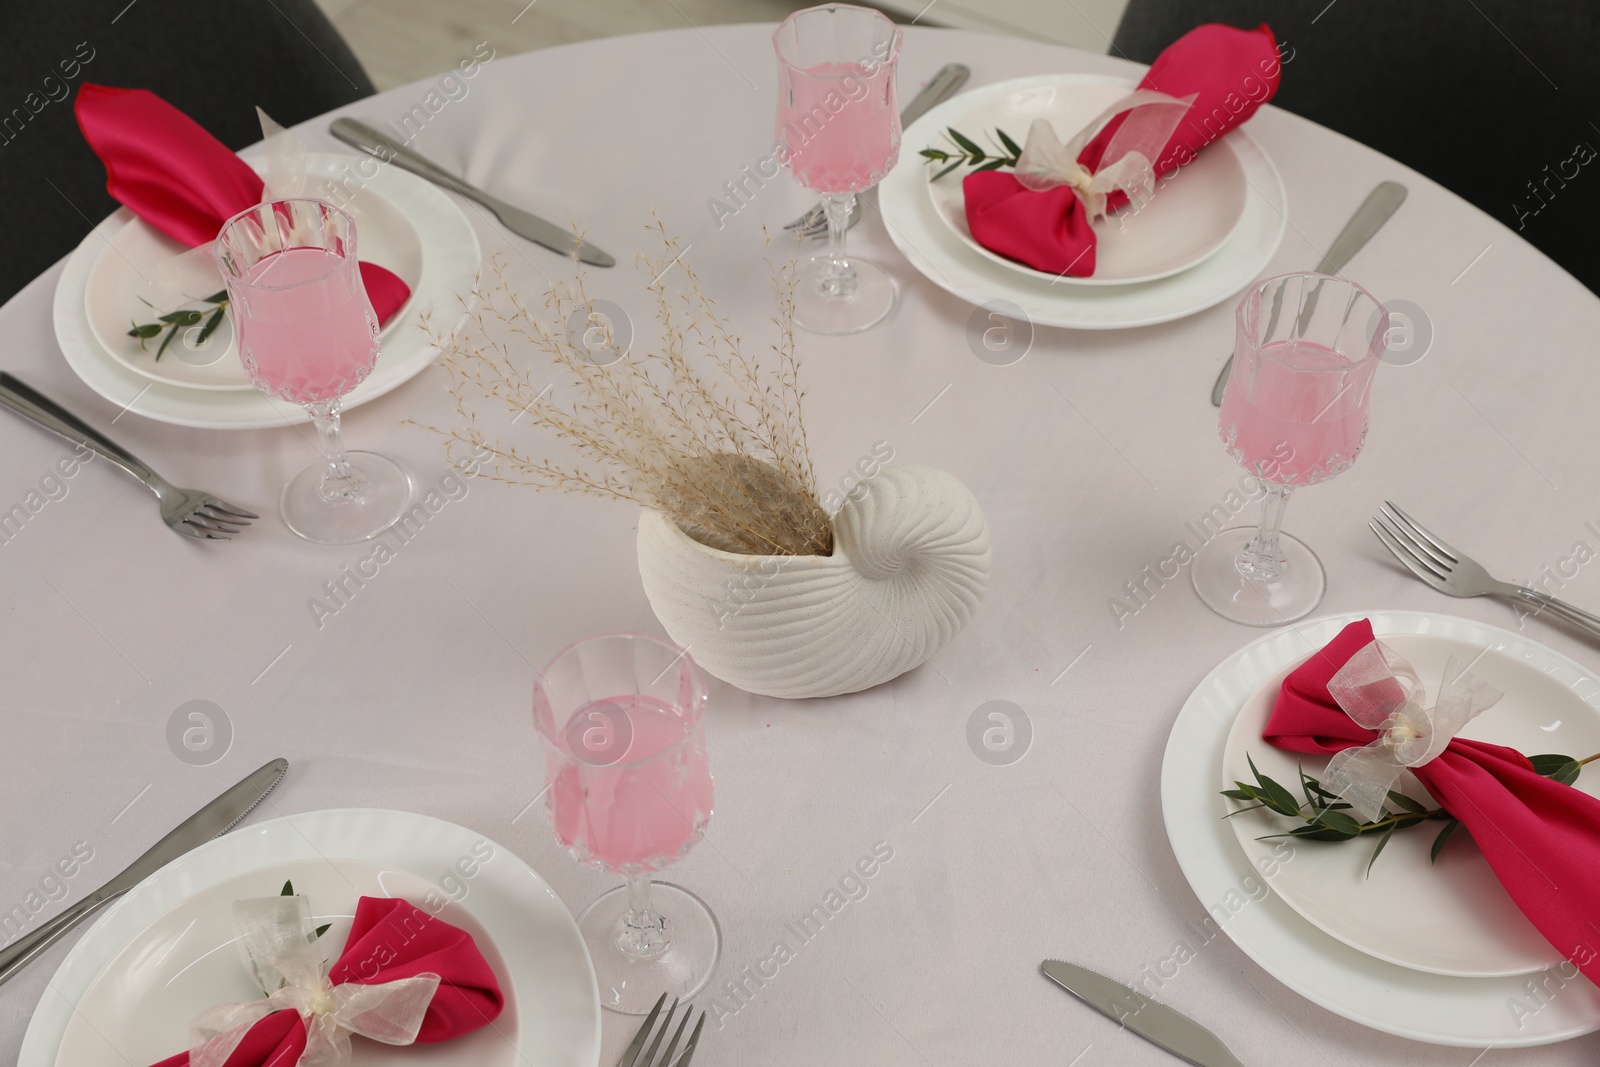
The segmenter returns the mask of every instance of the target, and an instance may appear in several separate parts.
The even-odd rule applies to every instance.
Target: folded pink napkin
[[[115,88],[84,82],[75,100],[75,116],[87,142],[107,168],[109,194],[159,231],[191,248],[213,241],[227,219],[261,201],[265,181],[251,167],[181,111],[148,90]],[[386,322],[404,305],[410,294],[409,286],[390,270],[364,261],[359,265],[363,283],[380,323]]]
[[[1153,165],[1159,176],[1194,159],[1205,146],[1250,118],[1278,89],[1281,70],[1275,37],[1266,23],[1251,31],[1218,24],[1204,24],[1184,35],[1161,54],[1137,86],[1177,98],[1196,97]],[[1093,276],[1096,268],[1096,237],[1089,216],[1074,188],[1064,185],[1042,191],[1026,189],[1013,173],[995,170],[969,173],[963,183],[966,216],[972,236],[982,246],[1042,271],[1081,277]],[[1106,148],[1127,118],[1126,112],[1111,119],[1077,156],[1078,163],[1093,173],[1101,168]],[[1107,207],[1116,209],[1125,199],[1120,192],[1108,196]]]

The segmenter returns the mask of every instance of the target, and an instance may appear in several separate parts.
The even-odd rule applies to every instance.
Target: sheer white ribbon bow
[[[1469,673],[1454,655],[1447,662],[1437,701],[1431,708],[1423,708],[1424,691],[1418,676],[1410,664],[1376,639],[1357,652],[1331,679],[1327,688],[1338,706],[1359,725],[1380,732],[1379,738],[1366,746],[1346,749],[1332,756],[1323,778],[1324,787],[1352,805],[1352,811],[1369,821],[1378,819],[1402,770],[1423,766],[1440,755],[1466,723],[1499,701],[1504,693]]]
[[[342,1067],[350,1062],[350,1033],[391,1045],[413,1044],[440,981],[438,974],[424,974],[383,984],[330,984],[316,937],[309,904],[305,896],[283,896],[237,901],[234,905],[234,923],[241,957],[266,998],[219,1006],[201,1015],[192,1023],[196,1041],[190,1052],[190,1067],[221,1067],[257,1021],[281,1009],[297,1010],[306,1024],[308,1042],[299,1067]]]
[[[1047,119],[1034,119],[1014,170],[1018,182],[1035,193],[1063,185],[1071,186],[1088,213],[1091,223],[1106,215],[1106,201],[1111,191],[1119,189],[1127,195],[1132,209],[1118,214],[1119,229],[1152,199],[1155,186],[1154,163],[1196,96],[1176,98],[1150,90],[1138,90],[1116,101],[1063,146]],[[1113,117],[1126,111],[1127,116],[1108,144],[1099,170],[1092,172],[1077,162],[1080,152]]]

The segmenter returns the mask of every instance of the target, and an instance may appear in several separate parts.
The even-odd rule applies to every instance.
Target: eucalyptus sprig
[[[1290,790],[1258,770],[1247,753],[1247,761],[1256,780],[1254,785],[1236,780],[1234,789],[1221,790],[1223,796],[1239,801],[1255,801],[1251,806],[1236,809],[1223,818],[1261,808],[1304,823],[1284,833],[1265,835],[1261,840],[1286,837],[1318,841],[1347,841],[1361,836],[1380,835],[1366,867],[1367,874],[1395,831],[1433,820],[1444,822],[1431,847],[1430,863],[1434,862],[1460,823],[1443,808],[1430,808],[1403,793],[1388,791],[1388,803],[1375,821],[1359,821],[1347,812],[1352,806],[1323,787],[1318,780],[1296,767],[1305,803],[1303,807]],[[1599,753],[1581,760],[1555,753],[1528,757],[1536,773],[1568,786],[1578,778],[1583,766],[1600,758]]]
[[[204,321],[204,325],[196,341],[197,346],[203,344],[221,323],[228,305],[228,293],[224,290],[205,298],[202,302],[212,306],[210,310],[180,310],[159,316],[158,322],[142,324],[134,322],[126,335],[138,339],[142,351],[146,349],[146,341],[165,333],[156,351],[155,362],[159,360],[177,334]]]
[[[283,887],[280,895],[285,896],[292,896],[296,895],[293,889],[291,880],[286,880]],[[331,926],[331,922],[315,928],[315,938],[320,939]]]
[[[946,139],[957,151],[951,151],[930,147],[922,149],[919,154],[932,163],[948,163],[931,177],[929,181],[935,181],[963,166],[970,166],[973,173],[1017,165],[1023,149],[1005,131],[997,128],[993,134],[1004,154],[991,155],[975,141],[953,128],[946,129]]]

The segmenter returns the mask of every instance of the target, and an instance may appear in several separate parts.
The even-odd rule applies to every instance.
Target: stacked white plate
[[[150,323],[173,309],[160,297],[161,266],[184,249],[124,208],[111,215],[92,231],[69,258],[54,295],[54,323],[58,342],[69,365],[92,390],[130,412],[164,422],[201,428],[246,429],[281,426],[308,421],[306,409],[261,395],[243,373],[228,320],[198,349],[178,338],[156,359],[157,344],[127,336],[133,323]],[[438,353],[418,324],[423,312],[435,310],[433,329],[457,329],[466,316],[457,297],[471,291],[483,256],[469,220],[443,191],[393,166],[382,166],[368,179],[357,170],[357,157],[312,152],[308,157],[308,196],[332,187],[356,219],[358,257],[393,271],[412,288],[410,300],[385,324],[378,361],[370,376],[344,400],[346,410],[382,395],[423,371]]]
[[[1134,87],[1130,80],[1098,75],[1067,74],[1029,77],[983,87],[936,106],[904,132],[900,162],[879,186],[880,205],[890,236],[915,267],[937,285],[975,305],[1003,301],[1021,308],[1035,324],[1088,329],[1118,329],[1169,321],[1201,311],[1233,296],[1262,274],[1279,245],[1286,226],[1286,195],[1277,168],[1241,128],[1209,145],[1196,159],[1159,185],[1150,204],[1133,216],[1096,222],[1096,271],[1089,278],[1045,273],[1006,258],[976,243],[967,226],[961,180],[964,168],[930,182],[941,167],[919,156],[924,147],[953,148],[944,131],[951,127],[982,144],[1002,129],[1020,145],[1034,119],[1047,119],[1064,142]]]
[[[1295,789],[1298,765],[1320,779],[1327,760],[1280,751],[1260,738],[1286,675],[1356,619],[1369,618],[1376,635],[1415,667],[1432,695],[1452,653],[1506,695],[1460,735],[1513,747],[1526,754],[1563,753],[1579,759],[1600,750],[1600,682],[1575,662],[1523,636],[1465,619],[1419,612],[1382,611],[1309,620],[1256,640],[1225,660],[1196,688],[1179,714],[1168,741],[1162,772],[1163,811],[1170,842],[1187,879],[1214,922],[1262,967],[1302,995],[1336,1013],[1379,1030],[1421,1041],[1478,1048],[1542,1045],[1600,1030],[1600,989],[1572,969],[1517,909],[1466,832],[1458,830],[1433,864],[1429,856],[1439,823],[1397,831],[1368,871],[1374,838],[1334,843],[1260,838],[1286,832],[1294,821],[1254,811],[1223,819],[1240,805],[1219,795],[1237,780],[1250,781],[1247,754],[1264,774]],[[1600,778],[1590,770],[1576,787],[1600,795]],[[1404,791],[1434,806],[1410,775]]]

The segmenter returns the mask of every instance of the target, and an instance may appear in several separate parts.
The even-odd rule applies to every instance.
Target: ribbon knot
[[[1471,674],[1455,655],[1448,659],[1436,703],[1424,708],[1424,690],[1418,675],[1408,662],[1375,639],[1356,652],[1326,685],[1340,709],[1358,724],[1379,734],[1369,745],[1341,750],[1330,759],[1323,783],[1368,822],[1379,818],[1402,771],[1420,767],[1437,758],[1466,723],[1499,701],[1504,693]]]
[[[309,903],[305,896],[280,896],[237,901],[234,905],[236,943],[249,973],[265,995],[263,999],[217,1006],[194,1020],[195,1041],[190,1051],[190,1067],[222,1067],[253,1025],[274,1012],[292,1008],[305,1021],[307,1043],[298,1067],[344,1067],[351,1059],[351,1033],[394,1046],[414,1043],[441,979],[438,974],[426,973],[386,983],[332,985],[319,949]]]
[[[1116,101],[1063,145],[1048,120],[1034,119],[1013,172],[1019,184],[1030,191],[1041,192],[1059,186],[1070,186],[1089,214],[1090,223],[1106,216],[1108,197],[1119,189],[1128,199],[1133,209],[1118,216],[1120,228],[1152,199],[1156,182],[1153,165],[1196,95],[1179,99],[1151,90],[1138,90]],[[1088,143],[1114,118],[1127,113],[1102,155],[1100,168],[1093,172],[1078,161]]]

